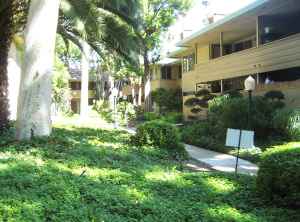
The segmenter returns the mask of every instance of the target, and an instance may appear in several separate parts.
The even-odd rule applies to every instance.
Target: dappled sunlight
[[[206,214],[209,219],[209,221],[217,221],[215,222],[222,221],[234,222],[237,221],[249,222],[262,221],[254,215],[239,211],[239,210],[228,205],[220,205],[222,206],[211,207],[205,210],[204,214]]]
[[[224,193],[233,192],[235,190],[236,186],[233,182],[227,179],[222,178],[209,177],[211,178],[207,178],[206,181],[207,185],[214,191],[220,193]]]
[[[181,171],[181,163],[174,160],[166,150],[151,146],[137,147],[128,145],[130,135],[121,131],[69,126],[54,128],[52,137],[36,139],[26,142],[17,142],[10,139],[0,147],[0,212],[10,212],[11,218],[19,218],[30,221],[34,218],[47,218],[54,221],[87,220],[92,221],[103,217],[107,221],[170,221],[174,222],[189,221],[193,222],[204,221],[212,222],[227,221],[255,221],[268,222],[282,214],[277,208],[268,214],[269,209],[263,208],[259,211],[254,210],[259,202],[258,198],[252,193],[253,177],[241,177],[237,180],[233,174],[224,174],[212,172],[191,172],[187,170]],[[292,211],[284,214],[294,216],[296,222],[300,216]],[[286,220],[278,220],[282,222]]]

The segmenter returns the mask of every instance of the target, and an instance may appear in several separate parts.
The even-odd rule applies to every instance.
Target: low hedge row
[[[263,153],[259,168],[257,180],[257,188],[258,192],[265,200],[270,201],[276,204],[289,207],[300,207],[300,148],[289,147],[287,148],[283,148],[270,149]]]

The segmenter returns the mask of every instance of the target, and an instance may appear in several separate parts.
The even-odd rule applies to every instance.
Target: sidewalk
[[[226,154],[224,154],[204,149],[197,147],[191,145],[185,144],[185,147],[187,151],[192,158],[196,160],[207,164],[211,166],[213,169],[224,172],[235,172],[236,157]],[[252,175],[256,175],[258,170],[258,167],[254,164],[253,164],[248,161],[241,159],[239,159],[238,169],[238,173]]]
[[[186,150],[191,158],[200,162],[206,164],[212,168],[212,169],[223,172],[235,172],[236,157],[231,155],[220,153],[213,151],[186,144],[184,144]],[[238,173],[250,175],[256,175],[258,170],[258,166],[248,161],[241,159],[239,159],[238,169]],[[135,134],[136,129],[134,128],[118,127],[119,129],[124,130],[131,134]]]

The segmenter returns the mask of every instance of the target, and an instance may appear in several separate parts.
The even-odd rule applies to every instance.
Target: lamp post
[[[249,129],[251,128],[251,124],[249,123],[251,123],[250,118],[251,113],[252,99],[252,93],[255,89],[256,84],[255,79],[251,76],[250,76],[245,80],[244,84],[246,92],[247,91],[248,91],[249,103],[248,116],[247,120],[247,124]]]
[[[125,95],[123,96],[123,100],[125,103],[125,110],[124,113],[125,111],[124,116],[126,125],[128,128],[127,114],[127,96]]]

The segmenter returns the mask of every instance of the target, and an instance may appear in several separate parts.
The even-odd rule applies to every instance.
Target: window
[[[81,90],[81,82],[71,82],[70,84],[71,86],[71,90]]]
[[[171,80],[172,78],[171,74],[172,74],[171,66],[164,66],[162,67],[161,68],[161,79],[166,80]]]
[[[220,45],[218,44],[212,44],[211,47],[211,57],[212,59],[220,57]]]
[[[195,60],[195,54],[193,54],[183,57],[183,72],[188,72],[194,70]]]

